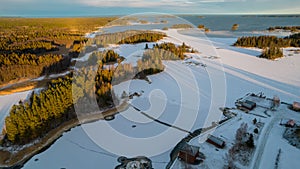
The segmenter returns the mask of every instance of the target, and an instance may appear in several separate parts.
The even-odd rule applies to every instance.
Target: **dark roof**
[[[245,99],[245,103],[251,105],[252,106],[256,106],[256,103],[252,101],[246,100]]]
[[[242,107],[243,106],[249,109],[253,109],[256,105],[256,103],[248,100],[246,100],[242,103]]]

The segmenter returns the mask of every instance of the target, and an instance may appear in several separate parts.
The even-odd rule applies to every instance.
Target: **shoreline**
[[[50,146],[66,132],[67,132],[73,128],[79,126],[83,124],[94,122],[100,120],[105,120],[104,117],[107,116],[112,116],[117,114],[128,109],[129,105],[126,100],[123,103],[115,107],[105,110],[100,113],[97,113],[89,114],[84,117],[80,117],[80,120],[78,120],[78,117],[65,122],[61,125],[55,129],[52,130],[44,137],[38,142],[21,150],[17,152],[11,152],[6,150],[0,149],[0,168],[6,169],[15,168],[20,168],[29,160],[35,155],[45,150],[45,148]]]
[[[36,85],[30,85],[23,87],[19,87],[11,89],[5,90],[0,91],[0,96],[3,96],[12,94],[22,92],[28,91],[36,88]]]

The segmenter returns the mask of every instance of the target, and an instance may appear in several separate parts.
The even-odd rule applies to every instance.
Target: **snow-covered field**
[[[10,108],[15,104],[19,103],[20,100],[25,100],[27,97],[32,91],[24,91],[26,92],[15,93],[13,94],[0,96],[0,128],[2,129],[5,122],[5,118],[9,113]]]
[[[189,64],[184,61],[165,61],[166,68],[164,72],[149,77],[151,83],[141,80],[134,80],[125,82],[113,87],[119,97],[124,90],[131,93],[138,92],[143,95],[130,100],[133,105],[149,115],[159,120],[190,131],[206,126],[210,126],[212,122],[222,118],[218,107],[233,107],[235,100],[250,92],[256,93],[262,91],[268,96],[278,95],[282,100],[287,102],[300,101],[300,55],[289,56],[275,61],[257,58],[260,52],[256,49],[237,48],[230,46],[235,40],[234,38],[216,38],[208,39],[204,37],[189,36],[178,33],[177,30],[171,29],[166,32],[169,37],[163,40],[179,44],[183,42],[200,52],[192,55],[190,61],[204,63],[207,67]],[[99,121],[77,127],[66,133],[44,152],[35,156],[25,164],[24,168],[28,169],[49,168],[70,168],[74,169],[85,168],[113,168],[118,165],[117,158],[122,155],[129,157],[141,155],[149,156],[153,162],[153,168],[164,168],[169,160],[169,154],[172,149],[187,133],[176,129],[170,128],[151,120],[133,108],[130,108],[116,116],[114,120],[109,122]],[[283,129],[279,126],[270,127],[270,136],[265,145],[260,164],[250,164],[273,169],[278,150],[275,146],[283,148],[279,168],[297,168],[297,161],[292,159],[300,158],[300,150],[291,147],[286,141],[282,139],[280,133]],[[230,147],[236,130],[244,120],[250,123],[255,118],[250,115],[243,115],[235,118],[216,129],[213,134],[224,138]],[[221,151],[217,151],[211,145],[199,143],[199,136],[191,141],[191,144],[200,146],[203,151],[211,153],[202,166],[208,168],[221,168],[224,164],[224,156],[229,147]],[[145,44],[138,45],[121,45],[113,49],[130,61],[144,50]],[[19,100],[15,95],[2,106],[7,109]],[[290,117],[300,119],[297,114]],[[173,166],[180,166],[177,160]],[[261,141],[264,137],[259,137],[257,141]],[[278,116],[273,123],[278,123]],[[269,123],[271,117],[264,121]],[[285,48],[285,53],[289,52]]]

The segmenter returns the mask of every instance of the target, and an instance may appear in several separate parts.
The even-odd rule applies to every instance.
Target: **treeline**
[[[0,46],[0,50],[2,54],[19,53],[17,54],[32,53],[36,53],[34,54],[50,51],[55,51],[60,49],[55,45],[52,44],[55,42],[41,41],[35,41],[23,42],[18,44],[16,43],[10,44],[11,42],[12,41],[8,40],[10,42],[5,41],[1,41]]]
[[[19,105],[14,105],[10,111],[9,116],[6,117],[5,122],[5,126],[2,134],[6,135],[5,136],[4,143],[9,143],[16,144],[20,145],[28,143],[33,140],[40,138],[46,134],[51,130],[57,127],[62,123],[70,119],[75,117],[75,116],[72,110],[73,101],[72,96],[72,78],[69,76],[64,77],[50,82],[47,89],[38,94],[33,93],[29,100],[30,101],[22,102],[20,101]]]
[[[121,40],[119,43],[120,44],[132,44],[144,42],[155,42],[164,38],[165,36],[166,38],[166,35],[161,33],[155,32],[144,32],[146,33],[137,34],[126,38]]]
[[[22,54],[12,53],[10,54],[0,54],[0,68],[1,66],[16,65],[31,65],[35,66],[43,64],[50,64],[48,63],[59,61],[63,59],[63,56],[59,55],[48,54],[41,56],[40,56],[33,54]]]
[[[86,44],[89,46],[95,44],[99,47],[107,46],[109,44],[118,44],[131,43],[129,44],[144,42],[154,42],[159,40],[166,36],[166,34],[158,32],[151,31],[135,30],[132,30],[128,31],[114,33],[110,33],[98,35],[94,38],[89,40]]]
[[[184,53],[189,52],[196,52],[184,43],[182,45],[176,46],[175,44],[171,43],[162,43],[160,44],[155,44],[152,49],[149,49],[148,45],[146,43],[145,49],[147,49],[144,53],[142,57],[142,59],[138,60],[137,65],[137,72],[136,77],[139,78],[145,78],[145,76],[155,74],[163,71],[165,67],[164,66],[162,62],[164,60],[181,60],[185,58],[185,57]]]
[[[261,36],[255,37],[257,36],[249,37],[240,37],[234,44],[234,46],[250,47],[254,47],[263,48],[272,46],[279,47],[299,47],[300,45],[300,33],[293,35],[283,38],[279,38],[275,36]]]
[[[120,59],[123,59],[115,52],[113,51],[115,50],[107,50],[103,52],[101,51],[97,51],[92,53],[89,57],[88,62],[91,63],[96,63],[100,61],[101,61],[102,64],[100,65],[106,64],[104,63],[117,62],[119,58]]]
[[[189,52],[193,53],[196,52],[194,49],[192,49],[184,43],[181,44],[183,45],[176,46],[175,44],[171,43],[163,43],[159,44],[155,44],[153,47],[155,50],[155,48],[163,50],[168,51],[168,53],[158,55],[160,56],[162,60],[176,60],[181,59],[183,60],[185,56],[184,57],[184,53]]]
[[[58,73],[67,70],[69,66],[71,63],[71,57],[67,56],[63,57],[62,55],[49,54],[41,55],[43,56],[38,56],[34,54],[19,54],[13,53],[11,54],[0,54],[0,85],[8,82],[12,80],[23,78],[33,78],[38,77],[42,75],[46,75],[52,73]]]
[[[270,27],[266,30],[273,31],[278,30],[282,30],[294,32],[300,31],[300,26],[276,26],[274,27]]]
[[[193,28],[193,26],[189,24],[175,24],[170,27],[173,29],[186,29]]]

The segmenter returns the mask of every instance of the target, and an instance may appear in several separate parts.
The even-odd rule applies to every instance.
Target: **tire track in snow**
[[[159,120],[147,114],[148,113],[143,112],[139,109],[133,105],[132,104],[128,104],[131,106],[138,112],[145,116],[146,117],[156,122],[166,126],[169,127],[171,127],[175,129],[179,130],[183,132],[185,132],[189,134],[192,134],[192,132],[186,130],[181,128],[167,123]]]

